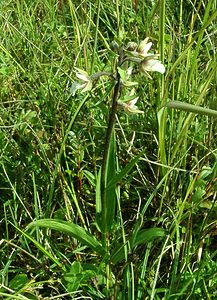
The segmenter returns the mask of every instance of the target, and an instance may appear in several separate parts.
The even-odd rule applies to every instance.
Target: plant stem
[[[119,74],[117,70],[116,77],[117,81],[114,88],[114,92],[112,101],[112,105],[110,109],[108,126],[107,129],[105,138],[103,156],[102,160],[101,181],[101,192],[102,214],[102,231],[104,238],[103,237],[104,243],[103,241],[104,247],[106,244],[105,238],[106,228],[106,212],[107,214],[106,207],[106,190],[107,172],[108,156],[111,137],[112,135],[115,122],[115,116],[117,109],[118,99],[120,95],[121,85],[121,79]],[[123,59],[122,49],[120,52],[119,60],[119,64],[121,64]]]
[[[102,209],[101,213],[102,231],[102,244],[108,255],[109,251],[109,235],[107,231],[107,194],[106,190],[107,180],[107,175],[108,159],[110,143],[112,135],[115,122],[115,117],[117,109],[118,101],[120,96],[121,88],[121,78],[116,65],[116,83],[114,89],[113,97],[109,115],[109,120],[105,138],[103,154],[102,162],[101,177],[101,201]],[[107,262],[106,269],[106,284],[107,290],[109,293],[110,279],[110,266]],[[117,65],[121,65],[123,58],[123,49],[121,46],[119,57],[119,61]]]

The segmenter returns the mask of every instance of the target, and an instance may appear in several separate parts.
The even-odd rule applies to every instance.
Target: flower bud
[[[110,45],[110,49],[115,52],[118,53],[119,49],[119,46],[117,42],[116,41],[112,41]]]

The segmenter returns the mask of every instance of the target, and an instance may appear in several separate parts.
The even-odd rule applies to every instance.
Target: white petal
[[[127,105],[128,106],[132,108],[134,107],[137,102],[139,98],[140,97],[136,97],[136,98],[128,102]]]
[[[138,110],[136,106],[132,107],[126,106],[125,108],[124,106],[124,111],[129,114],[139,114],[137,113],[142,114],[144,113],[144,111]]]
[[[156,71],[162,74],[166,73],[165,72],[165,68],[163,64],[159,61],[158,61],[153,65],[152,70],[152,71]]]
[[[76,73],[76,77],[82,80],[83,81],[88,82],[89,80],[88,75],[79,73]]]
[[[92,88],[92,81],[90,81],[86,84],[84,84],[84,87],[81,92],[84,93],[91,90]]]
[[[149,38],[148,37],[140,43],[138,48],[137,50],[140,55],[144,56],[144,57],[148,55],[148,51],[149,51],[152,45],[152,42],[149,42],[148,44],[148,40]]]
[[[145,71],[156,71],[162,74],[165,72],[165,68],[163,64],[159,61],[154,59],[150,59],[148,60],[143,62],[142,65],[142,69]]]
[[[71,86],[70,91],[72,95],[73,96],[74,96],[77,90],[82,89],[83,89],[84,85],[85,84],[81,84],[77,82],[73,82]]]
[[[78,72],[76,73],[79,73],[85,75],[88,77],[88,73],[85,71],[76,67],[73,68]]]
[[[130,75],[131,76],[133,69],[132,65],[131,67],[129,67],[126,71],[126,79],[129,79]]]
[[[143,48],[141,52],[141,55],[145,56],[149,53],[148,52],[150,49],[152,45],[152,42],[150,42],[146,44]]]

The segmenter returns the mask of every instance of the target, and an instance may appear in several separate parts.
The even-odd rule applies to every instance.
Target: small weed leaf
[[[18,290],[25,286],[29,281],[28,276],[25,274],[20,274],[16,275],[13,279],[12,278],[9,284],[9,286],[11,289]]]

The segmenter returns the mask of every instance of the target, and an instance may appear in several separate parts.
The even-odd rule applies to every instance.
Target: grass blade
[[[33,243],[34,243],[37,248],[42,252],[57,265],[61,268],[65,269],[59,261],[58,259],[57,259],[49,252],[38,242],[32,237],[30,235],[23,231],[13,224],[12,224],[16,229],[18,231]]]
[[[88,98],[88,95],[84,97],[84,98],[73,115],[69,124],[62,142],[61,146],[57,159],[52,181],[50,189],[49,197],[48,202],[48,211],[50,211],[51,203],[53,197],[55,185],[56,180],[59,170],[61,160],[66,143],[68,136],[76,119],[78,115]]]

